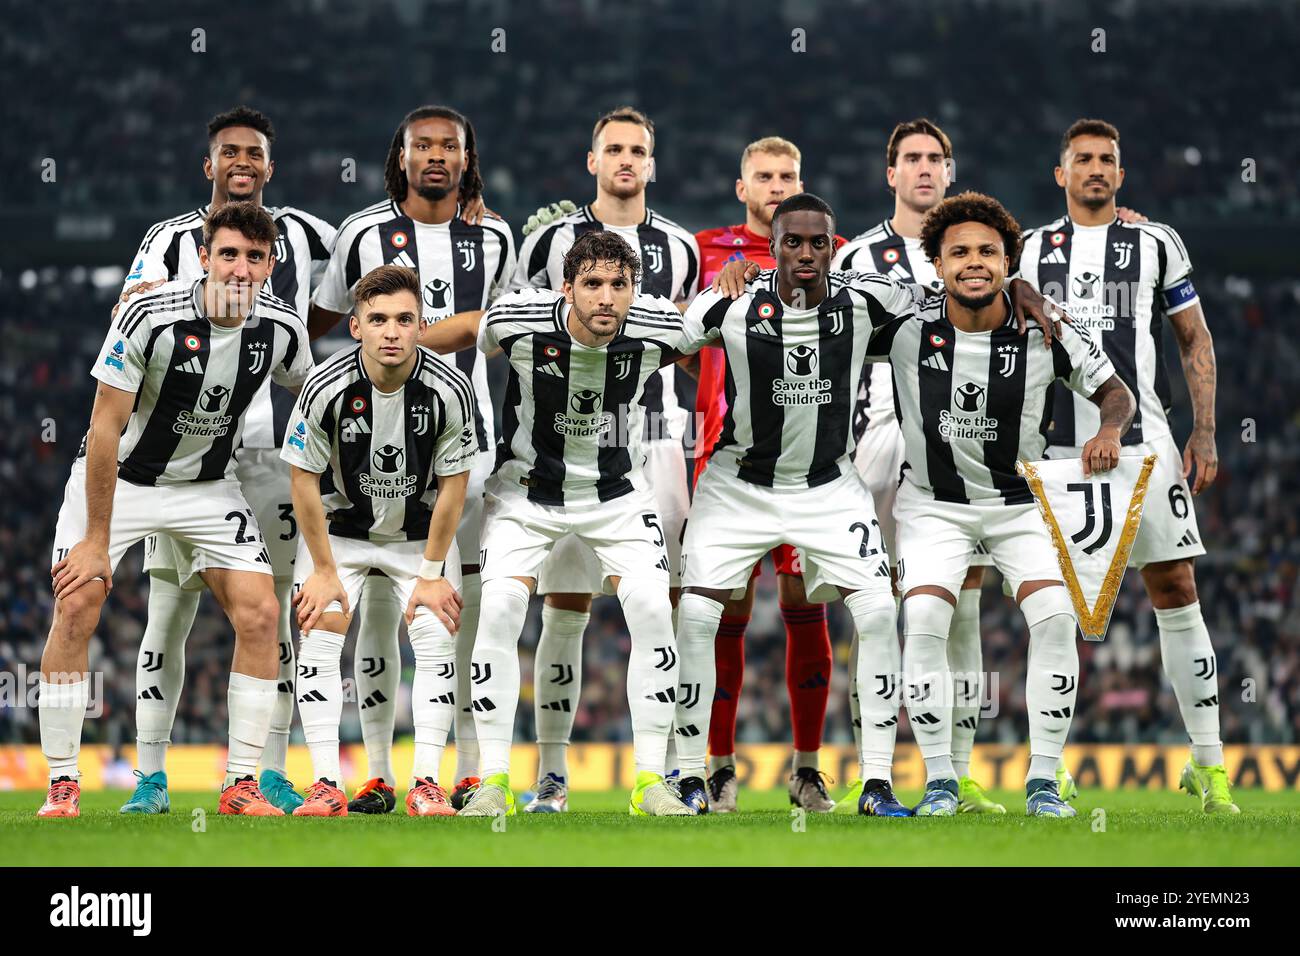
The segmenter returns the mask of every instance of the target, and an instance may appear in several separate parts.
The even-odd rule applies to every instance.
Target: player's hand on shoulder
[[[714,278],[711,286],[711,290],[732,299],[738,298],[744,293],[746,283],[756,278],[762,270],[759,265],[748,260],[738,259],[726,263]]]
[[[1089,478],[1092,474],[1108,471],[1117,466],[1121,450],[1120,434],[1116,428],[1104,426],[1083,447],[1081,456],[1084,476]]]
[[[540,207],[535,213],[529,216],[522,229],[522,234],[526,237],[536,230],[552,223],[577,210],[577,206],[573,202],[566,199]]]
[[[163,284],[167,280],[161,279],[143,281],[138,283],[124,290],[120,297],[118,302],[114,305],[112,312],[112,318],[116,318],[121,307],[124,304],[133,296],[149,291]]]
[[[417,608],[424,607],[435,615],[453,635],[457,633],[463,601],[449,581],[444,577],[434,579],[426,578],[418,578],[405,612],[405,619],[408,626],[413,622]]]
[[[64,559],[55,564],[51,570],[53,590],[57,599],[65,599],[84,584],[98,578],[103,581],[106,594],[112,587],[111,565],[107,547],[92,542],[87,538],[75,544]]]
[[[1116,209],[1117,218],[1122,222],[1127,224],[1148,222],[1149,218],[1137,211],[1129,208],[1120,206]]]
[[[1072,320],[1061,305],[1038,291],[1028,282],[1019,278],[1010,279],[1009,290],[1013,312],[1019,333],[1023,335],[1027,334],[1029,318],[1042,330],[1045,348],[1050,348],[1054,340],[1062,337],[1062,323],[1071,324]]]
[[[481,225],[486,216],[490,215],[499,218],[495,212],[486,207],[484,198],[480,195],[475,197],[463,206],[460,219],[470,225]]]
[[[297,618],[300,629],[304,633],[310,631],[332,602],[339,601],[344,616],[351,616],[346,592],[341,583],[336,571],[316,568],[293,597],[293,603],[297,610]]]

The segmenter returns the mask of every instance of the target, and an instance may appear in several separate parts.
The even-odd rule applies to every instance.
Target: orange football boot
[[[79,783],[70,777],[62,776],[50,782],[46,800],[37,813],[38,818],[68,818],[79,817]]]
[[[452,806],[444,789],[428,777],[418,781],[408,793],[406,801],[408,816],[444,816],[455,815],[457,811]]]
[[[322,817],[348,815],[347,797],[344,791],[326,779],[322,778],[311,785],[307,792],[305,802],[295,809],[292,815]]]
[[[230,815],[267,816],[284,816],[283,811],[269,803],[261,792],[252,776],[246,776],[239,779],[232,785],[222,791],[219,804],[219,814]]]
[[[460,780],[456,785],[451,795],[450,801],[452,806],[458,811],[463,807],[473,793],[481,784],[481,779],[476,776],[468,776]]]

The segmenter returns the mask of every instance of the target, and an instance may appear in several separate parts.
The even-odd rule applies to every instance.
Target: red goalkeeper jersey
[[[698,431],[696,438],[696,457],[693,477],[697,482],[722,431],[727,409],[725,393],[726,362],[724,350],[718,346],[701,349],[696,404]],[[743,258],[753,262],[765,269],[775,268],[776,263],[770,252],[768,236],[761,236],[749,230],[744,224],[697,232],[696,239],[701,255],[700,290],[708,289],[717,273],[730,261]],[[836,250],[847,241],[843,237],[835,236]]]

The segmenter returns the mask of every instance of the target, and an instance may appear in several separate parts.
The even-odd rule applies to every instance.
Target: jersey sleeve
[[[681,238],[686,258],[686,266],[681,287],[674,291],[673,302],[690,302],[697,293],[697,286],[701,272],[701,255],[699,246],[694,235],[686,233]]]
[[[1185,246],[1175,230],[1162,224],[1148,224],[1154,227],[1149,230],[1163,250],[1162,258],[1163,268],[1158,280],[1159,292],[1166,316],[1172,315],[1197,303],[1199,299],[1191,279],[1192,266]]]
[[[124,281],[123,292],[141,282],[171,279],[164,261],[164,254],[173,234],[170,230],[153,227],[146,234],[133,260],[132,266]]]
[[[347,260],[351,249],[360,237],[354,229],[343,228],[336,233],[332,247],[330,257],[324,268],[312,297],[312,304],[328,311],[344,314],[348,313],[353,305],[352,291],[347,281],[346,270]]]
[[[478,450],[473,424],[473,410],[476,406],[472,386],[468,378],[460,375],[455,395],[444,395],[443,399],[446,411],[442,429],[439,433],[435,454],[434,473],[439,476],[455,475],[470,470],[474,463]]]
[[[748,296],[742,296],[742,300],[733,300],[719,292],[708,289],[698,294],[683,316],[681,334],[675,349],[682,354],[693,354],[709,343],[718,339],[722,333],[722,325],[728,311],[739,301],[747,300]]]
[[[307,327],[299,322],[287,323],[292,329],[293,337],[282,361],[271,371],[271,378],[277,384],[290,389],[301,388],[314,368],[314,361],[311,351]]]
[[[493,302],[500,297],[508,293],[514,284],[514,278],[518,265],[512,229],[503,219],[499,224],[503,238],[502,259],[501,265],[489,291],[488,302]]]
[[[856,242],[848,242],[837,251],[832,261],[831,271],[854,271],[854,263],[857,258],[857,253],[862,247]]]
[[[847,287],[868,299],[866,316],[873,330],[896,318],[914,314],[926,301],[925,291],[920,286],[877,273],[867,272],[850,272],[842,274],[847,281]],[[855,310],[855,317],[860,317],[861,310]]]
[[[1053,341],[1052,347],[1055,373],[1072,390],[1086,398],[1090,397],[1107,381],[1116,374],[1114,366],[1087,330],[1062,322],[1061,335]]]
[[[305,386],[303,396],[295,405],[293,414],[289,420],[281,451],[281,459],[306,471],[318,474],[324,473],[329,466],[332,448],[332,437],[323,426],[324,412],[335,394],[329,389],[317,391]],[[308,395],[315,396],[310,408],[304,403]],[[308,386],[313,380],[309,377]]]
[[[548,270],[549,251],[559,224],[550,224],[534,231],[525,238],[519,250],[517,264],[513,279],[509,285],[509,291],[515,291],[530,289],[549,289],[551,285]]]
[[[101,382],[124,391],[139,392],[149,362],[146,352],[152,327],[143,305],[154,297],[138,298],[125,307],[110,327],[92,371],[92,376]]]
[[[478,349],[486,354],[491,354],[501,347],[501,340],[517,328],[511,318],[520,311],[521,306],[554,305],[554,296],[548,293],[544,295],[537,290],[524,289],[508,293],[493,303],[480,320],[477,343]]]
[[[293,209],[292,214],[299,222],[306,234],[311,264],[311,289],[318,288],[332,258],[332,254],[336,244],[338,232],[331,224],[317,217],[298,209]]]

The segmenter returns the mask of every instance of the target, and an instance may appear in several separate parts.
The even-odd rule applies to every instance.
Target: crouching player
[[[302,534],[295,566],[295,602],[301,634],[297,690],[299,711],[312,761],[314,782],[294,816],[346,816],[347,798],[340,786],[339,726],[342,709],[341,656],[352,609],[372,568],[392,579],[403,604],[416,665],[412,694],[416,749],[406,811],[413,816],[451,815],[455,812],[438,780],[439,767],[455,711],[455,633],[462,603],[450,575],[458,580],[459,559],[453,544],[477,447],[473,428],[475,401],[471,383],[462,373],[416,343],[423,328],[419,280],[411,269],[388,264],[371,271],[357,285],[350,331],[359,344],[333,355],[305,384],[284,441],[282,457],[292,465],[292,495]]]

